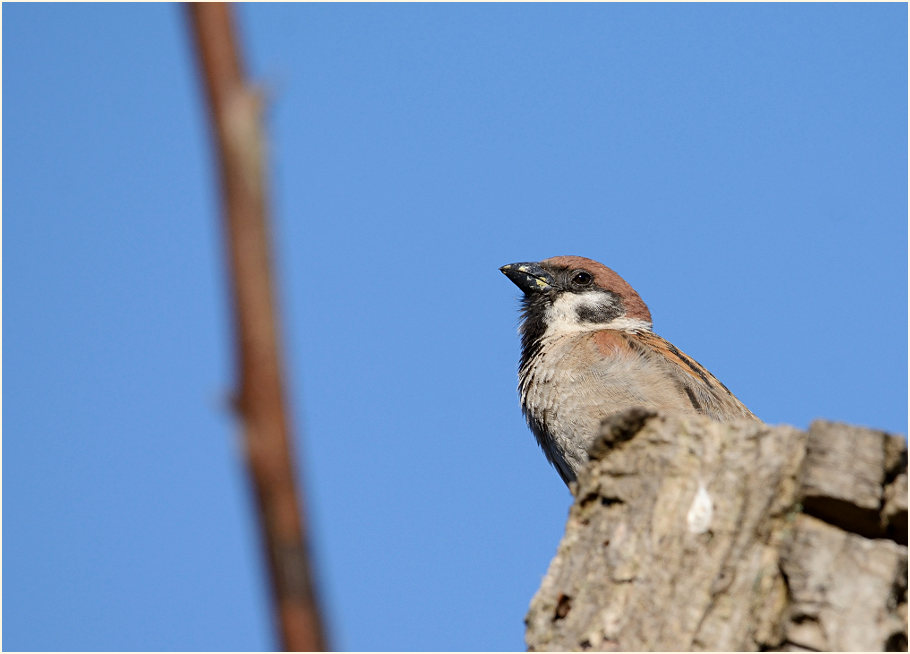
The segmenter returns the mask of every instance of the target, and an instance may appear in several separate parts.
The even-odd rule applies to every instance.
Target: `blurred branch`
[[[237,409],[243,422],[248,466],[257,501],[262,538],[266,550],[281,642],[285,650],[318,651],[326,649],[305,537],[303,514],[297,493],[292,456],[292,439],[285,408],[280,348],[271,279],[264,166],[264,139],[260,121],[261,99],[246,83],[232,27],[231,7],[222,3],[187,4],[188,17],[196,44],[200,74],[204,82],[217,149],[223,195],[224,225],[228,243],[240,376]]]

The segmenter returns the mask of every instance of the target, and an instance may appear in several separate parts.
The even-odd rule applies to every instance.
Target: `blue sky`
[[[804,427],[819,417],[907,433],[907,6],[902,4],[275,5],[237,7],[250,71],[268,92],[275,251],[292,402],[322,592],[334,647],[354,650],[523,649],[523,616],[560,539],[571,498],[522,423],[516,392],[518,292],[496,269],[504,263],[574,253],[598,259],[621,273],[651,306],[656,331],[705,365],[764,420]],[[232,347],[210,144],[181,9],[172,5],[6,5],[3,9],[3,374],[3,643],[5,650],[266,649],[275,647],[237,430],[225,407],[233,377]]]

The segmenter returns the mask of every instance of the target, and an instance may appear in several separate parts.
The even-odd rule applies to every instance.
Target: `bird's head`
[[[541,261],[507,264],[499,269],[524,292],[522,334],[524,343],[538,342],[545,337],[556,336],[566,333],[613,329],[623,331],[650,331],[652,322],[649,310],[636,291],[613,270],[593,260],[577,256],[558,256]]]

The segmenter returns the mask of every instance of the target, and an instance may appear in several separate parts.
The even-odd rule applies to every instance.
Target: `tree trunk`
[[[579,476],[564,538],[528,613],[526,639],[530,651],[575,650],[907,650],[907,446],[903,437],[817,420],[806,433],[787,426],[773,427],[759,423],[721,424],[697,417],[673,417],[633,409],[606,421],[591,454],[592,462]]]

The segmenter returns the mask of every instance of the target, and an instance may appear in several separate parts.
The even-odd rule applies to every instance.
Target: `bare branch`
[[[323,651],[326,647],[306,544],[303,514],[298,499],[292,455],[292,438],[285,407],[279,335],[271,280],[264,166],[264,138],[261,126],[261,99],[247,84],[232,27],[231,7],[222,3],[195,3],[187,5],[188,16],[196,44],[199,67],[206,91],[219,162],[223,197],[224,225],[228,245],[240,383],[236,407],[243,423],[249,472],[256,495],[262,538],[266,551],[282,648],[295,651]]]

